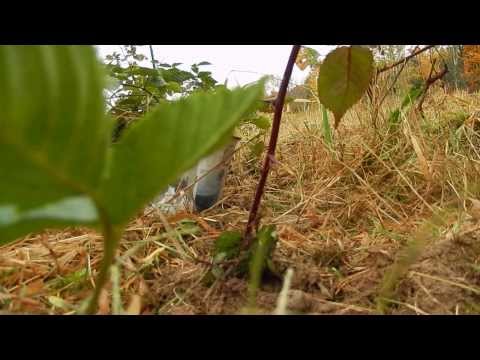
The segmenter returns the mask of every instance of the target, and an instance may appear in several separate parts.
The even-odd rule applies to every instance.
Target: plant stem
[[[256,191],[254,200],[249,215],[248,223],[247,223],[244,236],[244,246],[249,246],[252,230],[257,218],[258,209],[264,192],[264,189],[271,165],[274,158],[278,137],[283,109],[288,86],[289,84],[294,64],[300,49],[302,45],[293,45],[290,56],[288,61],[275,103],[275,110],[271,133],[268,149],[261,175]]]
[[[384,67],[377,70],[377,75],[390,69],[402,64],[406,62],[412,58],[436,46],[437,45],[428,45],[421,49],[415,51],[411,54],[396,62],[392,64],[385,66]]]
[[[154,54],[153,50],[153,46],[151,45],[149,45],[150,52],[151,56],[151,60],[153,68],[154,69],[156,69]]]
[[[104,254],[99,273],[96,280],[94,292],[86,310],[86,314],[93,314],[96,312],[98,305],[98,301],[102,290],[106,284],[109,278],[109,271],[115,257],[115,253],[123,231],[123,227],[119,228],[114,226],[109,219],[105,212],[99,209],[101,216],[104,245]]]

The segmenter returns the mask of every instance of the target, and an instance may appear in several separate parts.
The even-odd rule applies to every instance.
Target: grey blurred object
[[[201,160],[191,169],[183,174],[178,182],[164,191],[150,204],[150,208],[159,209],[168,213],[175,213],[181,211],[195,211],[199,212],[207,209],[211,207],[220,200],[224,187],[226,174],[236,147],[240,138],[234,135],[232,141],[223,146],[211,154],[205,157]]]
[[[196,174],[198,181],[195,185],[193,190],[194,206],[196,211],[203,211],[213,206],[220,198],[222,194],[225,182],[226,173],[230,164],[236,146],[240,138],[237,137],[233,137],[231,142],[227,144],[210,155],[202,159],[198,164]]]

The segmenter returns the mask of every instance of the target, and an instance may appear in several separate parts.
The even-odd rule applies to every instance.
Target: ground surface
[[[478,95],[440,93],[425,102],[427,122],[422,122],[418,114],[412,111],[404,120],[405,124],[395,137],[375,132],[368,122],[371,112],[366,104],[359,105],[350,112],[338,131],[333,152],[322,141],[320,113],[314,112],[286,116],[281,135],[276,165],[271,174],[262,208],[262,224],[276,224],[280,240],[273,259],[280,270],[293,269],[288,306],[290,313],[315,314],[375,314],[381,311],[388,314],[480,314],[480,206],[475,208],[475,199],[479,199],[480,159],[475,127],[480,109]],[[164,314],[235,314],[241,312],[246,303],[246,280],[234,278],[207,286],[201,281],[207,271],[215,238],[224,230],[244,230],[262,161],[251,155],[248,146],[243,146],[235,155],[222,200],[217,206],[200,214],[181,213],[169,217],[154,211],[139,217],[131,223],[122,241],[111,283],[101,298],[99,313]],[[102,238],[89,230],[73,229],[65,231],[51,231],[28,237],[12,245],[0,248],[0,310],[9,313],[71,314],[91,291],[102,254]],[[257,298],[258,312],[270,313],[275,309],[282,284],[282,280],[266,279]],[[441,209],[441,220],[432,220],[433,211]],[[383,296],[389,298],[379,307],[378,299]],[[379,113],[379,119],[385,119],[388,114]],[[458,128],[466,133],[460,137]]]

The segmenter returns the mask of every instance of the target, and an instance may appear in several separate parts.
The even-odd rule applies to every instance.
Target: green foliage
[[[241,125],[250,124],[255,126],[258,131],[256,138],[257,140],[250,144],[249,147],[252,158],[259,158],[262,154],[265,148],[264,138],[267,132],[271,126],[271,122],[269,117],[261,113],[263,109],[264,111],[264,106],[263,102],[258,102],[257,105],[253,109],[251,113],[242,119]]]
[[[185,96],[195,92],[212,90],[217,86],[217,82],[213,78],[211,72],[201,71],[200,67],[212,65],[204,61],[191,66],[190,71],[179,69],[180,63],[168,64],[155,62],[156,69],[139,65],[137,61],[141,61],[147,58],[143,55],[137,54],[137,46],[130,45],[125,47],[125,57],[115,53],[106,57],[107,62],[106,67],[109,77],[109,101],[110,113],[117,119],[117,131],[114,135],[114,140],[118,139],[123,129],[130,124],[130,121],[149,111],[154,105],[166,101],[174,96]]]
[[[105,77],[92,46],[1,46],[0,51],[0,123],[2,130],[0,134],[0,244],[5,244],[29,233],[49,227],[63,227],[71,225],[84,225],[102,229],[105,242],[105,255],[93,300],[98,299],[99,292],[107,279],[108,270],[125,225],[147,202],[179,175],[230,137],[234,128],[243,117],[249,113],[263,94],[264,83],[232,91],[221,89],[212,93],[197,93],[177,102],[161,104],[148,114],[144,119],[127,130],[120,142],[110,147],[111,120],[105,113],[105,105],[102,95]]]
[[[341,47],[336,49],[327,55],[320,68],[319,74],[317,82],[319,98],[322,104],[332,111],[335,117],[335,127],[338,127],[340,120],[349,108],[353,106],[363,95],[366,91],[368,87],[374,72],[374,66],[373,57],[371,51],[365,48],[357,46]]]
[[[0,123],[2,130],[0,134],[0,188],[0,244],[4,244],[22,235],[48,227],[68,225],[92,225],[98,221],[94,192],[100,184],[110,136],[111,122],[104,114],[102,91],[104,78],[92,48],[81,46],[1,46],[0,51]]]
[[[225,260],[229,260],[239,255],[242,236],[240,232],[234,231],[226,231],[221,234],[215,243],[214,256],[214,262],[217,262]]]
[[[267,130],[271,127],[271,123],[269,118],[267,116],[263,115],[256,115],[255,117],[247,119],[246,122],[252,123],[253,124],[259,129],[263,130]]]
[[[250,308],[254,307],[256,299],[256,294],[260,285],[262,276],[266,267],[275,274],[275,271],[272,260],[272,256],[276,246],[278,239],[277,233],[274,225],[264,227],[259,230],[253,243],[249,251],[248,260],[249,258],[249,284],[248,288],[249,306]]]
[[[233,274],[240,277],[250,274],[250,283],[253,287],[248,291],[254,291],[258,288],[261,276],[266,268],[272,273],[276,275],[276,271],[272,261],[272,255],[278,239],[275,230],[275,225],[262,227],[258,232],[248,249],[242,253],[241,249],[243,237],[241,233],[234,231],[227,231],[222,233],[217,239],[215,243],[213,264],[213,268],[206,276],[204,280],[207,284],[211,283],[215,278],[222,278],[225,274],[221,264],[223,262],[237,258],[238,262],[234,268]]]
[[[83,268],[79,270],[69,274],[65,276],[59,276],[53,279],[49,284],[52,288],[57,289],[63,289],[67,287],[75,287],[79,288],[83,286],[87,282],[88,278],[88,273],[87,268]]]
[[[397,126],[400,122],[400,115],[407,109],[420,97],[423,92],[425,88],[424,83],[420,82],[421,83],[416,83],[412,85],[408,92],[405,96],[401,103],[400,107],[392,111],[389,117],[388,122],[390,126]]]

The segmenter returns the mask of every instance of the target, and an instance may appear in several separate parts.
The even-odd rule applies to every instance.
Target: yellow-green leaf
[[[340,121],[348,109],[352,107],[363,95],[366,91],[368,87],[374,71],[374,66],[373,55],[369,49],[358,46],[337,48],[327,55],[320,68],[318,79],[318,92],[319,98],[322,104],[332,111],[335,117],[335,127],[338,127]]]

